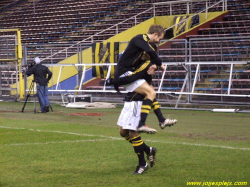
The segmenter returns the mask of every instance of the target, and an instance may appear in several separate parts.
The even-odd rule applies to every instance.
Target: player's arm
[[[151,66],[150,66],[147,72],[149,75],[154,75],[157,68],[158,67],[154,64]],[[145,52],[147,51],[144,51],[142,56],[141,59],[141,60],[146,61],[146,60],[150,60],[150,56]],[[166,70],[166,66],[163,64],[162,63],[161,67],[164,72]],[[156,50],[156,47],[155,48]]]
[[[146,51],[146,52],[150,57],[152,63],[158,65],[156,66],[161,66],[162,64],[162,63],[157,54],[155,50],[154,51],[154,47],[150,45],[151,44],[142,38],[139,38],[138,36],[134,42],[135,46],[142,49],[142,50]]]

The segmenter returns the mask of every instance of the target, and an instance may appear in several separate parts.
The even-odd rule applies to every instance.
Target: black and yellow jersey
[[[122,55],[119,60],[115,70],[115,79],[120,78],[118,77],[128,71],[134,71],[135,69],[136,68],[140,66],[142,62],[141,59],[142,56],[144,51],[150,56],[151,63],[161,67],[162,63],[157,54],[155,48],[152,44],[147,34],[141,34],[132,38],[129,43],[127,47]]]

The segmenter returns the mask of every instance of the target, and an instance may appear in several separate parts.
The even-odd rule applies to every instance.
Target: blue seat
[[[200,70],[201,73],[207,73],[211,72],[211,70]],[[196,70],[192,70],[192,72],[196,72]]]
[[[211,91],[213,89],[211,88],[195,88],[196,91]]]
[[[235,73],[243,73],[245,71],[243,70],[234,70],[231,72]],[[226,71],[224,72],[230,73],[230,71],[226,70],[228,71]]]
[[[220,81],[224,82],[228,81],[228,79],[209,79],[210,82],[222,82]]]
[[[181,88],[177,87],[162,87],[162,90],[179,90]]]
[[[166,81],[184,81],[184,79],[166,79]]]

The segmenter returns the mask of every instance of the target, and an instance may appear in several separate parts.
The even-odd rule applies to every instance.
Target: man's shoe
[[[136,168],[136,169],[133,173],[134,175],[141,174],[145,171],[149,169],[149,167],[147,163],[146,166],[142,166],[138,165]]]
[[[112,86],[114,83],[113,78],[109,78],[106,80],[105,81],[106,86]]]
[[[49,112],[49,106],[46,106],[45,109],[46,112]]]
[[[157,132],[155,129],[151,128],[146,125],[139,127],[137,130],[138,133],[143,133],[144,132],[149,134],[153,134]]]
[[[148,161],[149,159],[150,165],[152,168],[155,164],[156,158],[155,157],[157,150],[156,148],[150,147],[150,152],[147,156]]]
[[[114,89],[119,93],[120,93],[119,86],[116,84],[114,84]]]
[[[165,119],[165,121],[161,123],[160,121],[159,125],[161,129],[163,129],[167,126],[171,127],[172,126],[177,123],[177,120],[175,119]]]

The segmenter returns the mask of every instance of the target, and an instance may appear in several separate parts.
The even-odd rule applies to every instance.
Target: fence
[[[163,62],[167,67],[166,71],[157,71],[152,83],[158,94],[158,99],[162,102],[166,102],[174,104],[176,108],[183,103],[203,102],[204,103],[228,103],[249,104],[250,81],[250,73],[249,56],[250,46],[249,48],[250,37],[229,37],[225,38],[194,38],[189,41],[184,39],[178,40],[161,41],[169,43],[167,49],[159,49],[159,55],[163,60]],[[106,86],[105,81],[110,75],[111,71],[111,67],[116,65],[115,63],[111,64],[107,63],[103,64],[99,64],[87,63],[81,53],[78,53],[78,61],[74,64],[46,64],[49,68],[57,69],[54,80],[53,85],[50,89],[50,93],[71,94],[92,94],[92,96],[104,100],[118,98],[121,102],[123,95],[116,93],[112,86]],[[105,66],[107,70],[107,76],[102,78],[93,78],[91,68],[95,66]],[[243,56],[229,61],[227,58],[220,58],[231,52],[231,50],[244,50]],[[70,71],[73,66],[76,71],[75,76],[70,83],[66,83],[67,80],[62,80],[62,76]],[[209,61],[202,61],[202,59],[195,60],[197,55],[208,57]],[[212,55],[218,52],[220,59]],[[79,45],[77,51],[81,51],[83,47]],[[229,42],[235,42],[228,48]],[[88,80],[94,80],[89,85]],[[200,44],[207,46],[201,48]],[[202,50],[197,54],[198,49]],[[71,88],[66,86],[71,84]],[[123,89],[121,92],[126,93]]]

